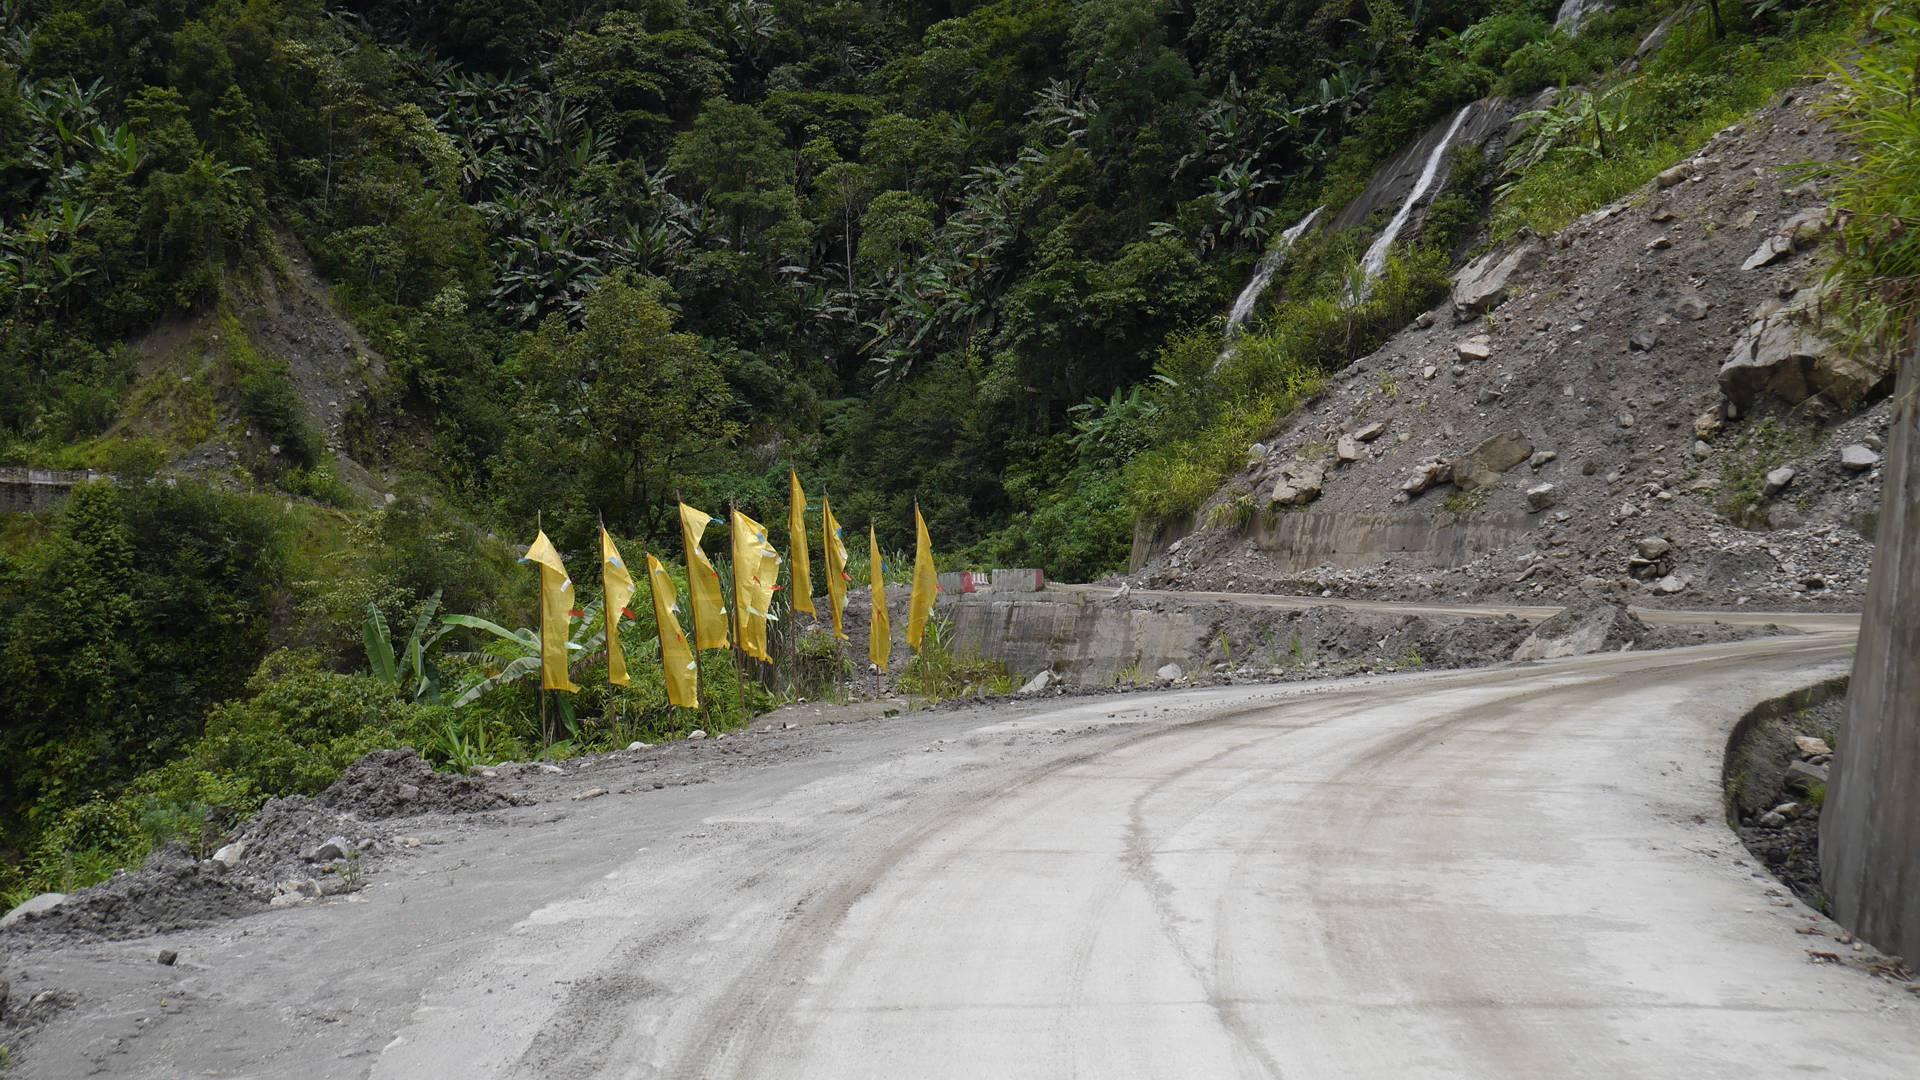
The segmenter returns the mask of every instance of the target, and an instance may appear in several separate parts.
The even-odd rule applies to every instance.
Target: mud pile
[[[313,798],[297,795],[269,800],[229,841],[204,859],[177,843],[154,852],[143,866],[72,894],[46,910],[21,918],[0,936],[89,940],[117,940],[150,936],[356,890],[388,855],[409,845],[375,822],[408,816],[461,814],[516,806],[526,799],[495,791],[480,779],[436,773],[414,750],[378,750],[350,766],[336,782]]]
[[[376,820],[432,813],[465,813],[504,808],[516,804],[511,797],[495,791],[473,777],[438,773],[412,749],[374,751],[348,768],[338,780],[315,799],[319,805],[369,820]]]

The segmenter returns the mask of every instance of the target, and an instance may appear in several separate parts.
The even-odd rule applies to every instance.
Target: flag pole
[[[740,585],[738,577],[740,570],[736,559],[730,559],[730,568],[734,586],[732,618],[733,627],[732,646],[729,650],[736,675],[736,700],[743,724],[747,719],[744,702],[744,665],[742,661]],[[732,535],[736,525],[737,510],[734,501],[728,500],[729,552],[733,552]]]
[[[548,725],[547,704],[547,692],[545,686],[545,662],[544,567],[536,567],[537,572],[536,609],[537,624],[536,645],[539,657],[540,680],[538,693],[541,730],[545,749],[550,750],[552,741]],[[536,509],[536,528],[538,533],[544,533],[542,512]]]
[[[704,684],[704,669],[701,657],[704,646],[700,634],[700,621],[696,612],[692,593],[693,587],[693,568],[690,556],[686,556],[689,585],[689,602],[687,613],[692,622],[693,653],[696,682],[697,713],[703,726],[710,726],[711,722],[707,696],[707,689]],[[684,507],[684,499],[676,484],[674,495],[675,502]],[[664,673],[664,650],[662,656]]]

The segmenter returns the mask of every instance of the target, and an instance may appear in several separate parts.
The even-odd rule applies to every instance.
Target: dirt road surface
[[[151,940],[43,949],[13,958],[28,986],[68,986],[79,1002],[53,1020],[16,1071],[31,1077],[679,1078],[1592,1077],[1920,1076],[1920,997],[1868,974],[1832,926],[1758,871],[1723,821],[1718,784],[1726,732],[1749,704],[1846,670],[1851,632],[1847,631],[1446,673],[1016,703],[750,734],[609,759],[513,782],[541,802],[486,819],[405,825],[427,841],[356,895]],[[179,950],[176,967],[152,962],[161,947]]]

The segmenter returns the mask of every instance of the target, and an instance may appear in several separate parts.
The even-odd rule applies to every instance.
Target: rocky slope
[[[1843,156],[1837,138],[1812,115],[1805,93],[1776,100],[1643,189],[1548,238],[1524,237],[1463,267],[1451,298],[1335,378],[1334,384],[1250,453],[1249,465],[1194,516],[1192,532],[1149,556],[1133,580],[1156,587],[1323,593],[1384,598],[1475,597],[1554,601],[1585,594],[1642,603],[1858,606],[1866,577],[1886,424],[1886,371],[1854,361],[1819,336],[1816,321],[1823,243],[1833,220],[1815,185],[1798,181],[1793,166]],[[1317,522],[1285,520],[1287,515],[1386,515],[1382,521],[1459,534],[1450,558],[1383,542],[1374,551],[1315,562],[1297,543]]]

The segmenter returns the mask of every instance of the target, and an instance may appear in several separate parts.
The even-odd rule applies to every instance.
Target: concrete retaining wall
[[[1905,363],[1894,398],[1880,506],[1880,520],[1866,606],[1850,687],[1847,727],[1837,754],[1821,821],[1822,877],[1837,920],[1883,951],[1920,960],[1920,354]]]
[[[53,507],[63,501],[75,484],[99,478],[101,474],[91,471],[43,469],[20,467],[0,467],[0,513],[29,513]]]
[[[1152,610],[1107,602],[1092,597],[1035,599],[1001,598],[977,594],[952,604],[944,612],[954,620],[954,652],[996,658],[1023,681],[1044,669],[1070,676],[1083,685],[1113,684],[1124,672],[1149,680],[1167,662],[1190,666],[1205,650],[1209,622],[1179,608]]]

